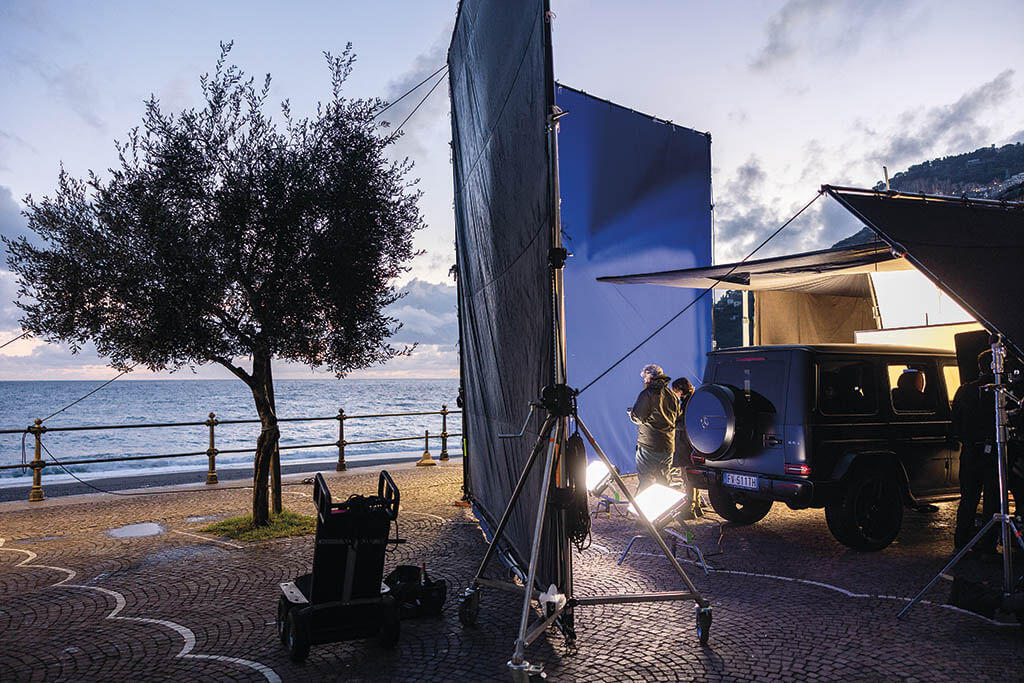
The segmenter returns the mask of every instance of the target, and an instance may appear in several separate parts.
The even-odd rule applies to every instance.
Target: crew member
[[[660,365],[648,364],[642,369],[641,374],[644,385],[632,408],[627,410],[629,417],[638,427],[638,436],[636,450],[636,462],[638,474],[638,490],[642,490],[652,483],[668,484],[674,446],[675,423],[680,411],[679,400],[669,387],[670,378],[664,374]]]
[[[962,385],[956,392],[952,406],[952,433],[961,443],[959,479],[961,495],[957,511],[954,544],[958,551],[968,544],[975,534],[975,519],[978,504],[984,489],[983,514],[986,521],[999,510],[998,466],[995,439],[995,415],[993,394],[989,391],[983,391],[981,387],[994,381],[991,366],[992,353],[989,349],[978,355],[979,377]],[[973,547],[983,554],[995,553],[996,533],[994,528]]]
[[[672,467],[681,469],[684,483],[684,492],[686,496],[687,506],[682,515],[682,519],[694,519],[704,515],[696,489],[686,473],[685,468],[688,463],[691,450],[685,431],[684,413],[686,405],[695,390],[687,378],[681,377],[673,381],[671,387],[673,392],[679,398],[680,411],[675,423],[674,448]]]

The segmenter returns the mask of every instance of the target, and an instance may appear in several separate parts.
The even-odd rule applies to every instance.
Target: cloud
[[[11,61],[15,65],[34,72],[57,98],[61,100],[87,124],[99,132],[106,132],[106,125],[97,112],[99,98],[97,89],[93,82],[93,73],[84,65],[73,65],[66,67],[60,67],[28,55],[14,55]]]
[[[753,71],[766,71],[781,63],[810,55],[817,57],[855,52],[868,33],[867,25],[877,22],[877,14],[884,10],[886,14],[886,25],[891,25],[896,15],[906,10],[910,3],[885,3],[880,0],[789,0],[767,22],[765,43],[749,63]]]
[[[404,325],[390,341],[396,344],[412,344],[441,345],[454,349],[458,340],[458,326],[456,308],[456,287],[444,284],[432,284],[416,278],[399,290],[406,296],[385,310],[386,314],[398,319]]]
[[[1024,144],[1024,129],[1023,129],[1011,135],[1005,140],[1004,144],[1010,144],[1019,143]]]
[[[939,150],[943,153],[969,151],[990,142],[991,130],[980,121],[981,117],[990,110],[1005,102],[1012,93],[1014,71],[1008,68],[988,82],[964,94],[954,103],[921,111],[906,111],[898,117],[899,132],[892,135],[872,156],[893,168],[903,167],[920,161]]]
[[[424,101],[427,94],[442,75],[438,74],[389,109],[382,117],[391,123],[393,131],[416,109],[416,111],[402,127],[402,135],[396,143],[395,149],[399,154],[423,158],[435,141],[424,138],[447,113],[449,107],[446,84],[444,78]],[[383,98],[390,102],[395,102],[446,63],[447,55],[453,24],[448,24],[430,49],[415,58],[412,68],[388,84]]]
[[[26,219],[21,215],[21,208],[8,187],[0,185],[0,235],[12,239],[28,234]]]
[[[798,212],[811,197],[801,198],[795,203],[772,202],[767,191],[768,175],[756,157],[752,157],[737,169],[734,176],[727,182],[716,206],[716,261],[722,263],[738,261],[747,256],[770,235]],[[862,226],[852,215],[837,203],[826,198],[819,198],[787,227],[753,255],[754,259],[827,248],[836,242],[859,231]]]
[[[458,352],[453,345],[419,345],[410,355],[392,359],[383,365],[354,372],[348,376],[353,379],[376,378],[457,378],[459,374]]]

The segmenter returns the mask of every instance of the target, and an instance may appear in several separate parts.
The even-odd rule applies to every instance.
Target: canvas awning
[[[810,252],[795,255],[762,259],[707,267],[625,275],[599,277],[598,281],[620,284],[647,284],[704,289],[713,288],[759,291],[768,290],[801,292],[834,296],[870,297],[869,273],[912,270],[913,266],[894,254],[888,245],[882,242]]]
[[[1001,334],[1019,356],[1024,348],[1024,316],[1021,312],[1018,291],[1021,287],[1021,265],[1024,261],[1024,204],[988,200],[905,194],[824,185],[822,189],[872,228],[889,247],[906,256],[905,260],[928,278],[990,331]]]

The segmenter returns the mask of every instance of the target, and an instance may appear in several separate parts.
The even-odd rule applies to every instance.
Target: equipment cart
[[[342,503],[332,503],[330,492],[321,474],[316,474],[313,493],[317,514],[314,554],[312,571],[282,584],[277,616],[278,634],[294,662],[305,660],[311,645],[377,636],[385,647],[393,646],[398,642],[400,625],[399,605],[382,581],[385,547],[390,543],[401,543],[399,539],[389,539],[391,523],[398,517],[399,491],[389,473],[380,471],[377,495],[365,496],[354,495]]]

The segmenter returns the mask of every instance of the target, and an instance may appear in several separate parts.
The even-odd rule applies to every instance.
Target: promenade
[[[461,460],[456,459],[429,469],[400,464],[389,467],[403,495],[398,534],[409,541],[387,557],[387,566],[425,563],[430,574],[449,581],[449,597],[442,617],[403,621],[399,647],[385,651],[373,640],[314,646],[305,664],[290,663],[274,629],[278,584],[310,569],[312,536],[248,543],[213,538],[198,531],[211,521],[248,512],[251,492],[234,482],[214,487],[166,489],[173,492],[132,496],[88,495],[0,505],[0,681],[324,681],[468,681],[509,680],[505,663],[511,654],[519,602],[512,594],[485,593],[476,628],[461,627],[455,597],[469,581],[486,547],[470,510],[456,505],[461,495]],[[820,511],[796,512],[777,506],[763,522],[746,528],[723,525],[711,514],[691,526],[713,569],[707,576],[691,563],[683,566],[713,604],[714,619],[708,648],[697,644],[692,603],[611,605],[577,609],[578,646],[570,652],[555,630],[528,648],[529,661],[544,664],[550,681],[784,680],[789,681],[1020,681],[1024,665],[1022,627],[1001,617],[993,620],[942,605],[951,585],[943,581],[900,621],[894,616],[950,556],[954,503],[929,516],[908,512],[898,542],[881,553],[855,553],[832,541]],[[578,595],[679,588],[678,579],[650,542],[638,542],[620,568],[615,564],[634,527],[629,519],[595,516],[591,548],[573,557]],[[325,472],[335,498],[375,491],[377,469],[359,468],[342,473]],[[286,477],[285,503],[290,509],[312,513],[311,487],[304,474]],[[115,537],[110,531],[144,522],[150,535]],[[977,564],[965,571],[988,571]]]

